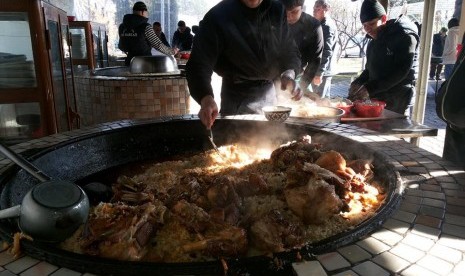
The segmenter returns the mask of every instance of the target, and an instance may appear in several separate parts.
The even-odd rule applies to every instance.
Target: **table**
[[[345,123],[357,126],[358,127],[373,130],[386,135],[390,135],[401,138],[412,138],[411,142],[415,143],[419,137],[432,136],[437,136],[438,132],[438,129],[412,121],[403,114],[401,114],[388,110],[384,110],[382,116],[375,118],[363,118],[351,116],[341,118],[341,123]]]

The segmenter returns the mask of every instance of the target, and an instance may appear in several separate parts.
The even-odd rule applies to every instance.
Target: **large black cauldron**
[[[189,152],[199,152],[210,148],[204,128],[197,119],[173,119],[142,122],[133,125],[82,136],[32,154],[29,159],[46,173],[56,179],[66,179],[82,185],[92,180],[104,181],[105,174],[100,173],[125,164],[145,160],[163,160],[172,156]],[[265,143],[271,142],[277,145],[305,135],[311,135],[314,142],[320,142],[326,146],[344,153],[351,158],[372,158],[375,168],[375,174],[388,192],[385,203],[380,209],[377,215],[361,224],[356,228],[314,244],[310,244],[299,250],[276,254],[272,257],[267,256],[233,259],[227,260],[229,274],[239,274],[264,275],[262,274],[287,275],[292,273],[291,263],[298,261],[300,257],[309,260],[313,255],[329,251],[352,242],[380,226],[382,222],[388,218],[399,202],[401,189],[400,178],[391,165],[379,154],[362,144],[337,135],[322,131],[308,124],[291,122],[277,123],[258,120],[235,119],[222,118],[216,121],[213,130],[216,144],[220,145],[235,142],[250,142],[261,146]],[[108,275],[152,275],[157,274],[164,275],[181,274],[198,275],[216,275],[225,273],[221,261],[198,263],[178,263],[174,264],[160,263],[126,262],[98,258],[76,254],[61,250],[50,244],[22,240],[22,249],[30,256],[79,271]],[[38,182],[22,170],[12,166],[0,179],[1,196],[0,200],[1,208],[6,208],[20,203],[26,192]],[[0,223],[0,234],[2,238],[11,241],[13,234],[18,231],[16,222],[12,220]],[[98,174],[101,179],[93,180]]]

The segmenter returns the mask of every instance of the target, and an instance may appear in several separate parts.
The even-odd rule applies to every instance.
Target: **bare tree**
[[[369,42],[367,39],[359,39],[364,34],[362,25],[360,21],[360,3],[354,2],[349,2],[345,0],[332,0],[331,10],[332,10],[331,14],[336,23],[338,30],[339,34],[338,41],[342,53],[344,53],[347,48],[349,43],[356,45],[359,49],[359,55],[361,58],[364,54],[365,45]]]

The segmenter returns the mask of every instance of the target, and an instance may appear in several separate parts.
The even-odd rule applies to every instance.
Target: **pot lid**
[[[74,184],[70,182],[64,181],[49,181],[40,184],[34,187],[32,191],[32,198],[38,203],[46,207],[51,208],[65,208],[70,207],[76,204],[80,201],[81,197],[81,190]]]

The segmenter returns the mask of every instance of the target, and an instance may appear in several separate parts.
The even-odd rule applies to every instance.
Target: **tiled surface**
[[[323,129],[339,134],[364,143],[384,155],[400,174],[405,186],[404,196],[398,208],[386,222],[373,232],[348,245],[293,265],[297,275],[358,275],[362,276],[381,275],[464,275],[465,269],[465,211],[465,172],[434,154],[397,138],[377,135],[376,133],[342,124],[315,124]],[[0,275],[81,275],[81,273],[64,268],[56,267],[47,263],[24,256],[16,260],[4,250],[0,255]],[[127,126],[137,122],[127,120],[104,124],[75,131],[52,136],[13,146],[13,149],[19,152],[35,147],[39,148],[73,138],[80,135]],[[0,165],[10,163],[0,159]]]
[[[91,76],[87,72],[75,77],[77,97],[77,102],[82,125],[87,126],[105,122],[127,119],[143,119],[164,116],[189,114],[190,95],[185,77],[180,76],[160,77],[143,77],[135,78]]]

